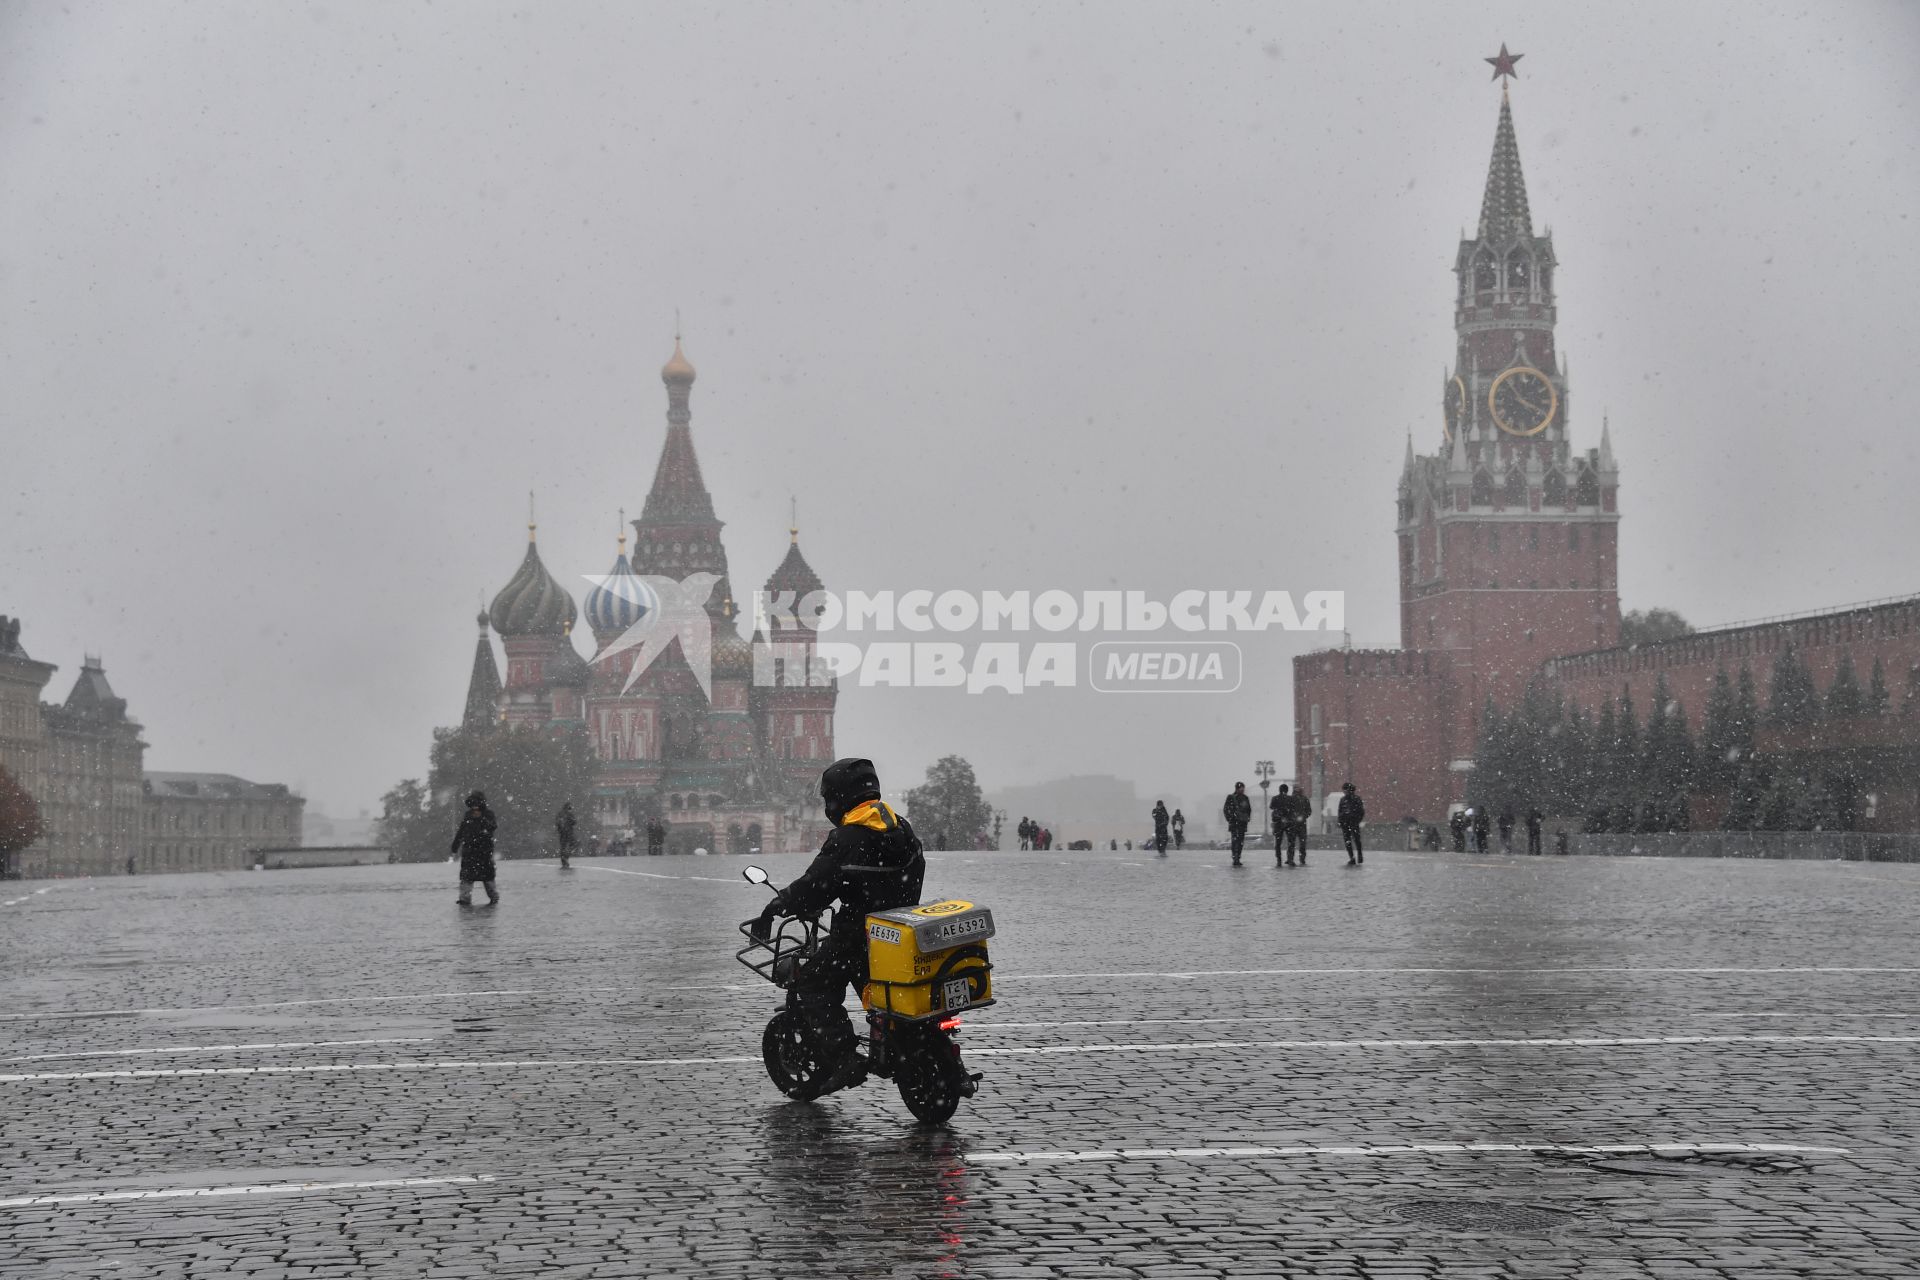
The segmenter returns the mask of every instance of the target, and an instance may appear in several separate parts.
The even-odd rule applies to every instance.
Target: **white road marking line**
[[[1546,968],[1461,968],[1437,967],[1375,968],[1364,967],[1163,971],[1100,971],[998,975],[995,982],[1048,980],[1165,978],[1186,979],[1214,977],[1302,976],[1480,975],[1608,974],[1639,973],[1655,975],[1759,975],[1834,974],[1920,974],[1920,967],[1813,966],[1791,967],[1664,967],[1642,966],[1579,966]]]
[[[1848,1148],[1762,1143],[1651,1143],[1582,1145],[1510,1143],[1441,1143],[1392,1145],[1147,1148],[1071,1151],[1026,1151],[964,1154],[961,1159],[970,1164],[1014,1164],[1074,1162],[1111,1162],[1147,1159],[1177,1159],[1480,1154],[1510,1153],[1572,1155],[1789,1154],[1850,1155]]]
[[[1784,1018],[1805,1019],[1818,1018],[1841,1019],[1905,1019],[1920,1018],[1920,1011],[1893,1013],[1851,1013],[1816,1011],[1802,1012],[1700,1012],[1691,1016],[1706,1018]]]
[[[0,1209],[87,1203],[100,1203],[163,1199],[282,1194],[308,1194],[347,1190],[406,1188],[451,1185],[471,1185],[494,1182],[492,1175],[462,1176],[398,1178],[335,1182],[257,1184],[56,1195],[39,1195],[0,1200]]]
[[[1010,1022],[979,1020],[970,1020],[965,1024],[969,1029],[987,1031],[1006,1029],[1042,1029],[1068,1027],[1126,1026],[1143,1025],[1190,1025],[1246,1023],[1293,1022],[1308,1021],[1304,1016],[1244,1016],[1237,1017],[1092,1020],[1027,1022]]]
[[[972,1056],[1031,1056],[1084,1053],[1159,1052],[1200,1052],[1235,1049],[1364,1049],[1469,1048],[1623,1048],[1698,1045],[1856,1043],[1920,1044],[1920,1036],[1824,1035],[1693,1035],[1622,1037],[1296,1040],[1184,1042],[1141,1042],[1128,1044],[988,1047],[966,1049]]]
[[[339,1047],[386,1044],[428,1043],[437,1037],[392,1037],[384,1038],[301,1042],[271,1042],[213,1045],[173,1046],[34,1054],[4,1059],[0,1062],[24,1062],[66,1059],[145,1055],[163,1055],[210,1052],[229,1052],[305,1048]]]
[[[1109,979],[1297,976],[1568,975],[1593,974],[1706,975],[1917,974],[1920,967],[1817,966],[1797,967],[1683,967],[1597,966],[1546,968],[1317,968],[1165,971],[1098,971],[998,975],[997,982]],[[170,1006],[0,1014],[0,1021],[66,1019],[332,1005],[529,996],[561,996],[615,992],[634,993],[639,989],[630,985],[556,989],[504,989],[302,999],[205,1006]],[[654,991],[766,991],[764,985],[755,983],[698,983],[665,985],[647,989]]]
[[[710,877],[695,875],[675,875],[583,864],[582,869],[607,872],[617,874],[682,881],[697,881],[718,883],[737,884],[747,887],[756,887],[742,878],[738,880],[724,877]]]
[[[1241,1049],[1550,1048],[1621,1048],[1753,1044],[1920,1044],[1920,1036],[1833,1035],[1759,1035],[1477,1039],[1200,1041],[1149,1042],[1108,1044],[976,1047],[966,1050],[975,1057],[1126,1053],[1199,1053]],[[435,1060],[186,1068],[0,1074],[0,1083],[82,1080],[163,1079],[198,1077],[330,1074],[395,1071],[548,1069],[588,1066],[632,1066],[637,1067],[760,1064],[759,1055],[630,1058]]]
[[[657,1066],[761,1063],[760,1056],[731,1057],[613,1058],[542,1060],[520,1060],[514,1059],[459,1061],[437,1060],[193,1068],[106,1070],[85,1072],[0,1074],[0,1083],[102,1079],[152,1079],[215,1076],[239,1076],[354,1073],[389,1071],[540,1069],[586,1066]]]
[[[0,902],[0,906],[11,906],[26,902],[33,897],[45,894],[56,886],[49,885],[35,890],[16,898]]]

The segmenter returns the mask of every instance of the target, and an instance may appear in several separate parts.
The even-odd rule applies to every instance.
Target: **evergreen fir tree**
[[[1818,719],[1822,707],[1812,674],[1789,642],[1781,649],[1774,662],[1770,678],[1768,713],[1771,723],[1784,726],[1807,725]]]
[[[1638,720],[1629,686],[1623,685],[1616,717],[1614,742],[1609,763],[1611,816],[1610,827],[1617,832],[1631,832],[1639,818],[1638,805],[1642,783]]]
[[[1883,660],[1876,655],[1871,669],[1869,690],[1867,700],[1869,714],[1883,716],[1889,713],[1891,706],[1890,694],[1886,684]]]
[[[1866,706],[1866,699],[1859,684],[1850,651],[1843,651],[1826,697],[1826,716],[1836,719],[1852,719],[1862,714]]]
[[[1737,763],[1732,759],[1734,722],[1738,712],[1731,679],[1723,662],[1717,669],[1707,700],[1704,720],[1698,746],[1698,782],[1704,789],[1719,790],[1729,786],[1737,769]]]

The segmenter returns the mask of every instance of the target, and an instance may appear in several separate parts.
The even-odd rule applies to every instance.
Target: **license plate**
[[[953,1011],[968,1006],[971,1001],[970,981],[964,977],[945,981],[943,989],[943,1006],[946,1011]]]

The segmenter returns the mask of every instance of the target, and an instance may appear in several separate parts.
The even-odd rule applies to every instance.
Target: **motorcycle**
[[[964,1098],[975,1095],[981,1076],[967,1072],[957,1040],[961,1011],[992,1006],[991,965],[985,943],[994,933],[991,911],[969,902],[951,900],[872,913],[866,917],[869,977],[860,994],[869,1030],[861,1058],[868,1076],[892,1080],[909,1112],[926,1124],[945,1123]],[[748,943],[735,954],[741,963],[787,992],[786,1001],[768,1022],[762,1036],[762,1059],[772,1083],[787,1097],[805,1102],[823,1095],[833,1064],[832,1047],[815,1044],[794,985],[827,936],[831,913],[808,918],[785,918],[763,935],[755,933],[756,918],[738,926]],[[767,871],[752,865],[742,873],[751,884],[771,885]]]

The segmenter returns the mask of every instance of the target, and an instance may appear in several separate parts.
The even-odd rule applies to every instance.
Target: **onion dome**
[[[575,649],[571,639],[571,621],[557,641],[553,660],[548,670],[548,682],[553,685],[584,686],[590,682],[591,669],[588,663]]]
[[[489,619],[494,630],[504,638],[564,634],[577,617],[577,609],[572,598],[541,562],[533,536],[533,526],[529,524],[529,542],[525,558],[514,576],[494,599],[489,610]]]
[[[612,568],[586,596],[585,614],[589,626],[596,636],[623,633],[648,615],[657,616],[659,609],[658,595],[646,582],[634,573],[625,549],[625,536],[623,532],[619,537],[619,552]]]
[[[713,626],[711,644],[711,673],[714,679],[751,679],[753,672],[754,655],[751,644],[739,636],[731,621],[723,621],[716,619]]]
[[[661,369],[662,381],[670,386],[690,386],[697,376],[694,368],[684,355],[681,349],[680,337],[676,335],[675,349],[669,360]]]

